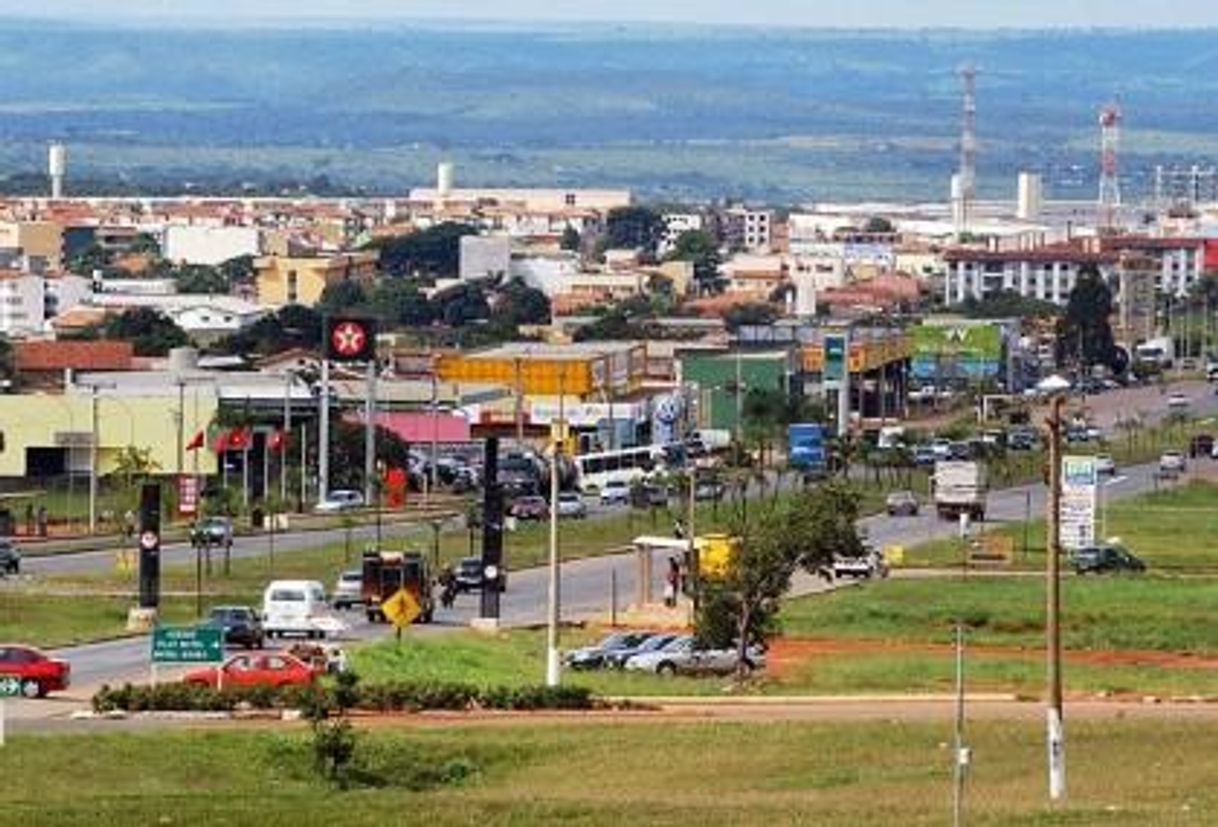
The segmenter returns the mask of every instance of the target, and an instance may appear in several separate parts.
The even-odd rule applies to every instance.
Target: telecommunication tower
[[[1118,171],[1118,159],[1120,128],[1122,113],[1118,104],[1114,103],[1105,106],[1100,110],[1099,121],[1101,142],[1100,151],[1100,170],[1098,200],[1100,225],[1104,228],[1111,229],[1116,225],[1117,215],[1121,202]]]
[[[976,158],[977,148],[976,125],[976,83],[977,69],[971,62],[961,67],[959,71],[963,86],[961,133],[957,200],[955,215],[958,231],[964,231],[968,228],[976,195]]]

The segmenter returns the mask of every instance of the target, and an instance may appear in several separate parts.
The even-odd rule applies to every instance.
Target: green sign
[[[202,626],[198,627],[157,627],[152,633],[152,662],[157,663],[217,663],[223,660],[223,631],[220,627]]]
[[[828,382],[842,381],[846,375],[847,341],[845,335],[825,335],[824,340],[824,356],[823,379]]]
[[[1000,326],[994,323],[961,321],[957,323],[924,324],[913,327],[911,331],[915,357],[954,356],[967,359],[997,361],[1002,355],[1002,332]]]
[[[8,675],[0,675],[0,698],[15,697],[21,696],[22,682],[20,678]]]

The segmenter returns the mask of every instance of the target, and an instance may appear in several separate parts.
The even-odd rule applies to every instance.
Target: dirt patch
[[[955,651],[951,645],[894,641],[826,639],[781,637],[772,641],[767,657],[767,674],[778,679],[809,660],[856,654],[926,654],[946,656]],[[1102,651],[1074,650],[1063,653],[1068,663],[1102,666],[1152,666],[1161,668],[1218,670],[1218,656],[1143,650],[1108,650]],[[1044,657],[1044,648],[1030,647],[969,644],[968,656],[1019,658]]]

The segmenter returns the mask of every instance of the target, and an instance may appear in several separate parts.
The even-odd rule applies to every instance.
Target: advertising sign
[[[993,377],[999,374],[1002,362],[1003,340],[1001,327],[993,323],[973,323],[962,322],[954,324],[922,324],[911,329],[913,344],[913,371],[916,378],[922,381],[959,378],[975,379]]]
[[[1069,550],[1077,550],[1093,544],[1095,540],[1095,526],[1098,491],[1098,475],[1094,457],[1080,456],[1065,456],[1062,461],[1062,492],[1060,529],[1062,546]]]
[[[374,319],[350,316],[326,317],[324,324],[326,359],[337,362],[368,362],[376,359],[376,345],[377,325]]]
[[[841,382],[845,377],[847,354],[847,341],[845,335],[825,335],[824,340],[825,358],[823,372],[823,380],[827,382]]]
[[[190,475],[180,475],[178,479],[178,511],[180,515],[195,515],[198,510],[199,488],[197,477]]]

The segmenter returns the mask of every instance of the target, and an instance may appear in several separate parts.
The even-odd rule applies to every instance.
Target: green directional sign
[[[173,663],[182,664],[205,663],[217,663],[223,660],[223,631],[220,627],[201,626],[197,627],[157,627],[152,633],[152,662],[157,663]]]
[[[15,697],[21,696],[22,682],[20,678],[9,675],[0,675],[0,698]]]

